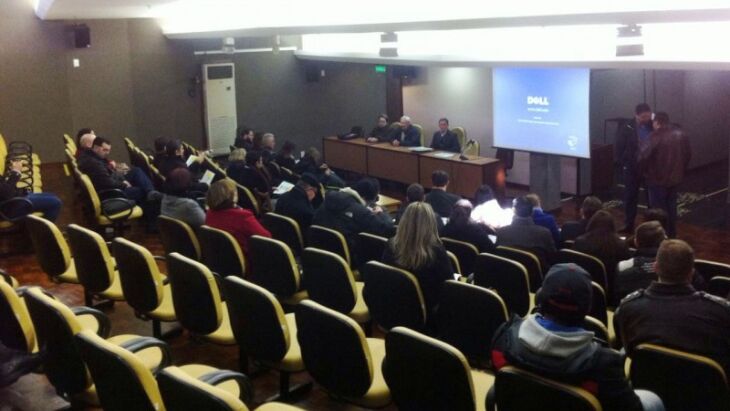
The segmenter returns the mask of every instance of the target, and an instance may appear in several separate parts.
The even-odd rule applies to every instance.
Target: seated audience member
[[[389,242],[382,259],[383,263],[395,266],[409,271],[417,278],[422,291],[427,311],[426,319],[431,319],[438,306],[442,286],[444,282],[453,278],[454,270],[444,247],[439,238],[433,210],[426,202],[414,202],[409,205],[404,213],[395,235]]]
[[[154,154],[152,164],[159,170],[161,165],[165,158],[166,154],[166,148],[168,143],[170,139],[166,137],[159,137],[154,140]]]
[[[246,149],[248,150],[246,151],[253,151],[262,150],[263,148],[263,139],[264,133],[260,132],[255,132],[254,135],[253,140],[253,144],[251,150]]]
[[[296,149],[296,145],[290,141],[286,141],[282,146],[281,150],[275,156],[274,160],[280,167],[284,167],[290,170],[294,170],[296,163],[294,156],[294,153]]]
[[[562,241],[574,241],[579,236],[585,233],[588,222],[595,213],[603,208],[602,202],[596,196],[587,196],[581,205],[580,214],[581,219],[577,221],[569,221],[564,223],[560,231],[560,236]]]
[[[253,149],[254,141],[254,130],[246,127],[239,127],[234,143],[234,148],[241,148],[249,151]]]
[[[0,176],[0,203],[15,197],[22,197],[30,201],[34,212],[42,212],[44,217],[51,221],[55,221],[60,213],[62,202],[56,195],[49,193],[41,193],[27,192],[27,190],[18,188],[17,184],[21,177],[21,172],[23,168],[23,161],[11,159],[9,169],[5,176]]]
[[[544,261],[549,260],[550,256],[557,250],[549,230],[546,228],[535,224],[532,218],[533,210],[533,205],[526,197],[522,196],[514,199],[513,204],[514,215],[512,223],[497,230],[497,245],[521,248],[537,253],[540,258]]]
[[[75,154],[75,158],[79,159],[81,155],[84,151],[91,150],[94,141],[96,137],[96,135],[92,133],[87,133],[82,135],[78,139],[77,150]]]
[[[503,209],[500,205],[491,187],[485,184],[479,187],[475,193],[475,207],[472,211],[471,217],[474,221],[487,226],[494,234],[498,228],[509,225],[512,221],[513,213],[512,209]]]
[[[393,134],[391,143],[396,146],[413,147],[421,146],[421,135],[419,130],[413,126],[410,117],[406,116],[402,116],[400,120],[400,131],[396,130]]]
[[[209,208],[206,214],[205,224],[211,227],[223,230],[229,233],[236,239],[244,253],[248,256],[248,241],[251,236],[258,235],[271,238],[271,233],[262,226],[251,211],[237,206],[238,198],[237,189],[234,183],[227,179],[222,179],[212,184],[206,195],[206,202]]]
[[[89,128],[83,128],[79,129],[76,135],[76,145],[78,149],[82,146],[81,141],[81,139],[84,135],[89,134],[95,136],[95,132],[93,129]],[[89,148],[91,147],[91,143],[93,143],[93,138],[92,138],[90,143],[84,147]]]
[[[198,155],[188,168],[187,160],[183,158],[185,150],[180,139],[172,139],[167,142],[165,146],[165,155],[160,162],[158,169],[161,174],[167,178],[171,171],[178,168],[186,168],[190,170],[193,176],[196,176],[202,169],[201,165],[205,159],[204,154]]]
[[[536,296],[537,313],[523,318],[515,316],[498,329],[493,340],[492,351],[492,362],[496,370],[512,365],[542,376],[586,389],[597,398],[605,411],[652,410],[663,410],[663,405],[659,397],[649,391],[639,390],[634,391],[624,373],[624,356],[594,340],[594,333],[583,328],[584,318],[589,312],[592,300],[591,278],[587,272],[575,264],[556,264],[548,271]]]
[[[311,223],[333,229],[342,233],[347,242],[354,268],[359,266],[360,262],[357,255],[358,233],[364,232],[386,237],[390,237],[395,230],[391,219],[386,213],[378,212],[367,207],[365,202],[356,191],[350,188],[345,188],[338,191],[330,191],[326,193],[323,204],[317,209]]]
[[[378,213],[384,212],[377,203],[379,200],[380,188],[380,184],[377,179],[369,177],[364,177],[356,182],[352,187],[360,196],[364,200],[366,207],[367,207],[374,211],[379,207]]]
[[[636,346],[644,343],[652,343],[709,357],[718,362],[723,368],[726,374],[730,372],[730,301],[695,290],[691,284],[694,268],[694,251],[685,241],[672,239],[663,241],[657,253],[656,266],[658,281],[653,282],[646,290],[639,290],[627,296],[621,303],[615,314],[616,333],[630,357]]]
[[[300,160],[295,167],[295,172],[298,174],[310,173],[316,176],[322,185],[332,187],[345,187],[345,182],[336,173],[329,168],[327,164],[322,161],[321,153],[315,147],[309,147],[305,152],[304,156]]]
[[[403,214],[407,208],[408,205],[414,202],[423,202],[425,199],[425,191],[422,185],[414,183],[409,185],[406,191],[406,197],[405,202],[400,207],[395,217],[395,224],[398,224],[401,219]],[[444,226],[443,219],[434,213],[438,230],[440,232]]]
[[[619,262],[614,286],[615,290],[615,301],[619,301],[629,294],[639,289],[648,287],[651,283],[657,279],[655,267],[656,256],[660,245],[667,237],[665,232],[661,225],[655,221],[651,221],[640,224],[635,230],[634,243],[636,250],[632,258]]]
[[[253,151],[247,152],[243,149],[235,149],[229,156],[230,162],[227,169],[227,175],[237,183],[249,189],[263,207],[270,210],[270,201],[272,190],[271,179],[264,165],[261,151]],[[244,161],[239,161],[242,154],[246,155]]]
[[[389,127],[387,115],[383,114],[378,116],[376,125],[370,133],[366,141],[372,143],[385,142],[389,142],[393,139],[393,135],[394,131]]]
[[[310,225],[315,212],[312,202],[316,195],[319,184],[315,176],[309,173],[304,173],[294,187],[288,192],[282,195],[277,201],[275,207],[275,212],[293,219],[297,222],[303,235],[306,235],[306,231]]]
[[[492,252],[496,247],[488,236],[493,233],[484,225],[476,222],[471,219],[472,205],[468,200],[462,199],[455,204],[448,222],[441,231],[441,236],[473,244],[480,252]]]
[[[264,166],[268,173],[271,186],[278,186],[282,180],[282,176],[279,170],[276,166],[270,163],[276,158],[275,145],[275,136],[271,133],[265,133],[262,137],[260,150],[262,157]]]
[[[442,170],[437,170],[432,173],[431,179],[432,181],[432,188],[425,198],[425,202],[429,204],[438,215],[443,218],[447,218],[450,216],[453,205],[462,198],[455,194],[446,191],[449,183],[449,174]]]
[[[530,193],[525,197],[533,204],[533,220],[535,224],[549,229],[557,247],[560,243],[560,231],[555,219],[551,214],[547,213],[542,209],[540,197],[534,193]]]
[[[188,197],[188,193],[192,186],[192,177],[190,171],[186,168],[178,168],[171,171],[165,182],[165,190],[161,205],[161,215],[166,216],[180,220],[188,224],[195,230],[205,223],[205,212],[199,203],[193,199]]]
[[[439,130],[434,133],[432,138],[431,147],[436,150],[448,151],[458,153],[462,150],[461,149],[457,136],[449,128],[449,122],[447,118],[440,118],[438,124]]]
[[[648,222],[655,221],[659,223],[666,233],[667,221],[668,217],[667,213],[663,210],[658,208],[648,208],[643,214],[644,222]],[[626,238],[626,242],[629,247],[635,246],[635,238],[634,233],[630,233]]]

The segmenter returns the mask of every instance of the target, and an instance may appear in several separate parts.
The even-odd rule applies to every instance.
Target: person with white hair
[[[391,143],[395,146],[417,147],[421,145],[421,135],[419,130],[413,126],[410,117],[406,116],[401,116],[400,123],[401,129],[400,133],[394,133],[393,139]]]

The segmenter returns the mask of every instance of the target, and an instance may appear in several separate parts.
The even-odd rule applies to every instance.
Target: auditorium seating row
[[[43,187],[40,167],[41,163],[40,157],[33,151],[33,147],[29,143],[22,141],[13,141],[8,144],[2,134],[0,134],[0,176],[4,176],[11,166],[11,162],[17,160],[21,160],[23,165],[21,171],[21,175],[16,188],[32,192],[41,192]],[[19,229],[18,223],[27,215],[32,212],[32,204],[26,199],[22,197],[16,197],[0,202],[0,233],[5,233],[15,231]]]

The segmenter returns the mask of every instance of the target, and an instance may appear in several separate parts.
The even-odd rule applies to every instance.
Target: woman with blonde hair
[[[431,317],[437,305],[442,285],[446,280],[453,279],[454,271],[445,249],[439,237],[435,214],[430,205],[424,202],[414,202],[409,204],[402,216],[394,237],[390,239],[383,256],[383,262],[406,270],[414,274],[418,280],[423,294],[428,312],[427,318]]]

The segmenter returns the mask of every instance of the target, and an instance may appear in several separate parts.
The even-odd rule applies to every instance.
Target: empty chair
[[[272,212],[270,212],[262,217],[262,224],[271,234],[273,238],[281,241],[288,245],[295,257],[300,256],[304,246],[303,238],[300,227],[296,220],[286,216]]]
[[[177,253],[167,255],[168,276],[171,286],[174,310],[181,325],[191,333],[216,344],[231,345],[236,344],[231,328],[226,303],[222,301],[217,280],[208,268],[200,263]]]
[[[474,274],[474,284],[484,287],[494,289],[506,303],[508,310],[521,316],[527,315],[530,311],[532,303],[532,298],[529,291],[530,290],[529,279],[527,271],[523,265],[515,261],[489,253],[483,253],[478,256]]]
[[[494,394],[487,397],[488,402],[487,409],[491,411],[495,410],[494,405],[500,410],[529,411],[537,410],[552,411],[601,411],[602,407],[597,398],[584,389],[548,379],[512,366],[507,366],[500,369],[496,375],[494,387]]]
[[[451,345],[403,327],[396,327],[385,338],[386,355],[383,365],[383,373],[390,389],[393,400],[400,410],[484,410],[485,396],[495,380],[491,374],[471,369],[464,355]]]
[[[705,282],[710,282],[713,278],[718,277],[723,277],[730,278],[730,265],[714,261],[700,259],[696,259],[694,264],[696,272],[704,278]],[[721,297],[725,297],[728,295],[726,294]]]
[[[296,319],[298,330],[297,338],[301,347],[302,356],[307,369],[314,379],[319,384],[332,396],[368,408],[379,408],[391,403],[390,392],[383,377],[381,364],[385,355],[384,341],[380,339],[366,338],[363,331],[353,319],[310,300],[305,300],[297,306]]]
[[[86,213],[90,223],[99,228],[112,227],[117,234],[121,233],[127,221],[141,218],[143,214],[142,208],[138,206],[131,200],[125,197],[121,190],[106,190],[99,192],[95,189],[88,175],[82,173],[77,170],[77,181],[79,181],[80,190],[85,204]],[[110,198],[106,198],[102,201],[99,195],[104,195],[110,192]]]
[[[37,346],[35,332],[30,316],[23,298],[19,296],[11,284],[0,278],[0,325],[0,342],[9,348],[27,353],[31,353],[37,351]]]
[[[253,259],[251,264],[252,268],[251,280],[260,285],[276,295],[283,304],[294,305],[307,297],[307,292],[301,288],[301,276],[292,252],[286,244],[281,241],[255,235],[250,238],[249,243],[250,253]]]
[[[196,260],[200,260],[201,256],[200,246],[196,235],[192,228],[186,222],[166,216],[160,215],[157,219],[157,226],[159,230],[161,240],[166,254],[175,252],[192,259]]]
[[[384,237],[368,233],[362,232],[358,234],[358,245],[359,249],[358,253],[361,257],[361,261],[365,262],[372,261],[381,261],[384,252],[387,246],[388,239]]]
[[[436,314],[436,326],[438,338],[443,341],[455,347],[474,363],[481,365],[488,365],[490,358],[490,344],[494,334],[499,327],[508,320],[508,313],[506,305],[500,296],[493,291],[473,285],[450,280],[445,283],[442,289],[439,308]]]
[[[351,266],[353,263],[351,259],[350,250],[344,235],[336,230],[317,225],[311,225],[308,231],[307,238],[307,245],[313,247],[332,252],[340,256]]]
[[[560,249],[555,255],[554,260],[554,264],[565,263],[573,263],[581,267],[591,275],[592,280],[601,286],[605,292],[609,292],[608,287],[608,283],[606,269],[602,261],[596,257],[577,251],[570,249]]]
[[[536,292],[540,287],[542,283],[542,279],[544,274],[542,268],[539,258],[533,253],[529,251],[512,247],[498,246],[494,253],[495,254],[521,263],[527,270],[530,280],[531,292]]]
[[[724,298],[728,298],[730,295],[730,277],[718,276],[714,276],[709,282],[707,288],[707,292],[713,295],[718,296]]]
[[[151,411],[204,409],[237,410],[246,409],[242,401],[250,399],[251,393],[250,381],[243,374],[202,365],[192,364],[179,367],[167,367],[158,374],[159,382],[137,357],[125,348],[110,343],[87,330],[76,334],[75,341],[92,377],[101,405],[105,411],[147,410]],[[174,384],[179,380],[186,381],[193,380],[192,384],[209,393],[210,397],[194,398],[184,385]],[[209,406],[194,408],[207,398]],[[170,386],[176,388],[175,395],[169,390]],[[164,345],[160,340],[153,340],[159,344]],[[223,404],[231,406],[224,409]],[[217,408],[211,405],[220,404]]]
[[[135,311],[135,315],[142,319],[152,321],[154,338],[162,338],[161,321],[169,322],[176,321],[176,317],[173,304],[171,288],[166,277],[160,273],[154,256],[145,248],[128,240],[118,237],[113,241],[112,248],[116,261],[122,288],[127,302]]]
[[[34,248],[37,260],[41,268],[49,277],[53,282],[79,283],[75,267],[68,244],[58,228],[54,223],[42,218],[31,215],[27,217],[26,223]]]
[[[285,314],[281,305],[274,295],[264,288],[234,276],[223,280],[229,303],[228,308],[234,334],[240,350],[239,365],[242,371],[247,372],[249,356],[263,366],[277,370],[280,374],[279,398],[286,399],[311,389],[311,384],[301,385],[290,389],[290,374],[305,371],[299,344],[296,338],[297,327],[293,313]]]
[[[115,262],[103,238],[98,233],[71,223],[68,227],[69,241],[73,255],[78,278],[84,289],[86,306],[92,306],[94,295],[114,301],[123,301],[124,297]]]
[[[457,258],[462,271],[461,274],[467,276],[474,272],[474,268],[479,251],[476,246],[470,243],[443,237],[441,239],[446,249],[454,254]]]
[[[717,362],[707,357],[651,344],[642,344],[634,348],[631,357],[631,362],[629,375],[635,389],[645,389],[656,393],[662,400],[667,410],[730,410],[730,395],[727,378],[723,369]]]
[[[349,266],[343,258],[333,253],[308,246],[304,251],[302,257],[303,275],[304,281],[309,297],[316,302],[334,310],[347,315],[360,324],[367,324],[370,320],[370,315],[362,295],[364,284],[360,282],[355,282],[354,276]]]
[[[231,234],[223,230],[203,225],[198,232],[198,237],[200,242],[202,254],[202,262],[212,271],[222,277],[226,277],[230,275],[238,276],[243,278],[246,274],[246,260],[238,242]]]
[[[404,326],[414,329],[421,330],[425,328],[427,318],[425,302],[419,283],[415,276],[407,271],[378,262],[370,261],[364,265],[362,269],[365,282],[365,286],[363,290],[363,295],[371,316],[378,325],[387,330],[397,326]]]

